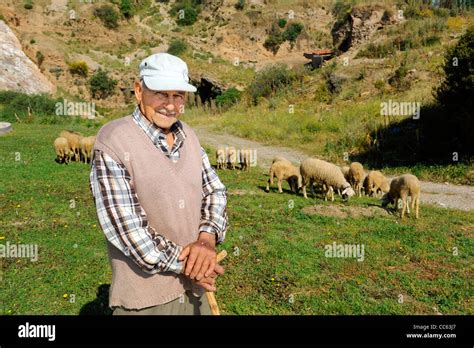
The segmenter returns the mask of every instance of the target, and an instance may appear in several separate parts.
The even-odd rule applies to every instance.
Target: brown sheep
[[[420,182],[416,176],[409,174],[405,174],[393,179],[391,183],[389,192],[385,194],[381,199],[382,203],[382,207],[386,207],[389,204],[394,204],[396,209],[398,209],[398,200],[401,199],[402,201],[402,205],[401,218],[403,219],[406,209],[408,210],[408,214],[410,214],[410,210],[407,204],[407,197],[411,195],[411,200],[412,210],[415,210],[415,218],[418,219],[419,215],[420,186]]]
[[[71,155],[69,146],[68,141],[65,137],[59,137],[54,140],[54,146],[57,157],[56,159],[58,163],[64,163],[68,164],[70,160]]]
[[[388,181],[383,174],[379,171],[370,171],[366,177],[363,185],[365,193],[369,196],[377,195],[380,191],[385,193],[389,191],[390,187]]]
[[[84,163],[90,163],[92,152],[93,147],[95,142],[96,136],[88,136],[90,137],[85,137],[81,138],[79,143],[80,145],[81,154],[84,161]]]
[[[353,162],[349,167],[348,180],[359,197],[361,197],[361,194],[363,182],[365,177],[365,173],[362,165],[358,162]]]
[[[80,160],[80,139],[82,138],[82,134],[78,132],[70,131],[61,131],[60,136],[65,138],[68,140],[69,148],[73,154],[75,162]]]
[[[293,193],[298,193],[301,186],[301,177],[300,173],[299,168],[294,166],[291,162],[285,159],[280,157],[273,160],[269,173],[270,177],[267,183],[266,191],[269,192],[270,184],[274,185],[273,184],[273,177],[276,176],[278,180],[277,184],[279,193],[282,193],[282,180],[287,180]]]

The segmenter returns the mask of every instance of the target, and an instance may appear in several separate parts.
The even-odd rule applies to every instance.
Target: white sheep
[[[344,177],[339,167],[323,160],[312,158],[308,158],[303,161],[300,166],[300,171],[302,178],[303,197],[307,198],[306,187],[309,183],[312,194],[314,198],[313,183],[316,182],[321,182],[325,188],[325,201],[331,194],[331,200],[334,201],[334,189],[341,189],[341,192],[343,199],[348,199],[356,193],[353,190],[350,185]]]
[[[71,154],[69,145],[67,139],[63,137],[59,137],[54,140],[54,144],[55,152],[57,156],[57,162],[60,163],[64,163],[68,164],[70,160]]]
[[[385,193],[389,191],[390,187],[388,181],[384,175],[379,171],[370,171],[366,177],[364,181],[363,186],[365,192],[368,196],[377,195],[380,191]]]
[[[415,210],[415,219],[419,217],[420,184],[420,182],[416,176],[409,174],[405,174],[395,178],[391,182],[389,192],[383,195],[381,199],[382,203],[382,207],[386,207],[389,204],[394,204],[396,209],[398,209],[398,203],[400,198],[402,201],[402,205],[401,218],[403,219],[406,209],[408,210],[408,214],[410,214],[410,209],[407,203],[408,195],[411,199],[412,210]]]
[[[217,169],[226,169],[226,153],[225,148],[221,147],[218,147],[216,151],[216,163]]]
[[[275,175],[278,180],[278,189],[279,193],[282,193],[282,180],[287,180],[288,183],[292,192],[297,193],[301,186],[301,177],[299,168],[294,166],[291,162],[286,159],[282,157],[278,157],[273,159],[269,174],[270,176],[267,182],[266,191],[269,192],[270,184],[274,185],[273,184],[273,179]]]
[[[227,152],[226,156],[227,162],[230,168],[231,169],[235,169],[236,164],[237,160],[237,152],[235,148],[236,147],[231,146],[231,147],[226,148]]]
[[[362,187],[365,176],[365,173],[362,165],[358,162],[354,162],[349,165],[348,181],[352,186],[357,193],[360,198],[362,194]]]
[[[60,137],[62,137],[67,138],[70,149],[73,154],[75,162],[80,160],[80,147],[79,143],[81,138],[82,138],[82,134],[78,132],[72,131],[63,131],[60,133]]]
[[[244,170],[249,171],[250,169],[251,149],[242,149],[240,150],[239,151],[239,162],[241,166],[241,170]]]
[[[80,149],[84,163],[90,163],[92,152],[93,147],[96,139],[96,136],[91,136],[87,137],[82,137],[79,142]]]

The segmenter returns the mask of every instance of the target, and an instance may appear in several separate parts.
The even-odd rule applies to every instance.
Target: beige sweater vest
[[[168,239],[184,247],[198,238],[201,213],[202,191],[202,161],[199,140],[191,128],[182,122],[187,137],[180,149],[180,158],[175,164],[159,149],[133,120],[130,115],[108,123],[102,127],[98,133],[94,148],[103,151],[119,163],[125,166],[131,176],[131,183],[135,189],[140,203],[146,213],[150,226]],[[185,276],[170,272],[151,274],[145,272],[135,263],[107,241],[112,271],[112,283],[110,288],[109,303],[111,307],[120,306],[129,309],[139,309],[166,303],[177,298],[187,290],[191,289],[191,283]]]

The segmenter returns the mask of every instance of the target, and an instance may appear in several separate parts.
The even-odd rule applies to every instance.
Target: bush
[[[242,10],[244,9],[246,4],[245,5],[245,0],[238,0],[236,4],[235,3],[235,8],[238,10]]]
[[[282,35],[284,40],[286,40],[290,42],[292,49],[297,38],[303,29],[303,25],[301,23],[295,22],[296,23],[291,23]]]
[[[335,17],[337,22],[345,22],[347,19],[352,9],[350,4],[348,4],[343,1],[337,1],[334,5],[331,11],[333,16]]]
[[[408,71],[405,62],[401,62],[403,63],[395,70],[394,75],[393,75],[389,78],[388,83],[399,91],[404,91],[410,88],[410,83],[406,78]]]
[[[289,69],[286,65],[280,64],[268,67],[257,73],[248,88],[248,92],[255,106],[259,98],[271,96],[279,90],[285,88],[298,78],[301,76]]]
[[[26,0],[24,3],[24,8],[29,10],[33,8],[33,1],[31,0]]]
[[[120,10],[122,14],[125,18],[130,19],[133,15],[133,8],[132,4],[130,0],[121,0],[120,6]]]
[[[265,49],[272,52],[275,56],[278,51],[281,45],[285,40],[279,30],[275,24],[272,24],[272,27],[268,36],[263,45]]]
[[[45,94],[30,95],[18,92],[10,91],[0,91],[0,104],[4,106],[4,108],[0,108],[0,117],[4,120],[13,122],[17,121],[15,114],[21,119],[25,119],[28,115],[28,109],[32,115],[39,116],[47,116],[54,115],[56,108],[55,106],[59,99],[53,99],[49,96]]]
[[[110,29],[114,29],[118,27],[118,22],[119,16],[112,6],[108,5],[104,5],[94,10],[94,16],[98,17],[102,22],[104,26]]]
[[[326,82],[326,86],[328,90],[331,94],[338,94],[340,93],[342,89],[342,85],[345,79],[341,77],[332,72],[326,72],[325,71],[324,76]]]
[[[188,46],[186,42],[180,39],[173,39],[170,43],[167,53],[174,55],[179,56],[186,52],[186,51],[188,48]]]
[[[41,53],[43,52],[37,51],[36,54],[36,56],[38,67],[42,67],[41,66],[44,61],[44,57],[45,58],[43,54]]]
[[[240,100],[241,96],[241,92],[240,91],[233,87],[228,89],[220,95],[216,97],[216,105],[220,106],[221,107],[228,107],[236,103]]]
[[[88,65],[83,61],[75,61],[77,62],[73,62],[68,65],[70,73],[74,75],[78,75],[83,77],[87,77],[88,73]]]
[[[367,58],[384,58],[388,56],[389,55],[394,54],[395,50],[394,46],[392,44],[384,43],[369,43],[366,47],[362,49],[357,53],[356,58],[366,57]]]
[[[100,69],[89,79],[89,85],[92,96],[97,99],[104,99],[109,96],[114,94],[114,89],[117,83],[117,81],[109,77],[107,72]]]
[[[178,25],[183,26],[188,26],[194,24],[196,21],[201,9],[200,8],[201,0],[178,0],[173,6],[169,12],[172,17],[178,17],[176,21]]]
[[[277,24],[278,22],[278,26],[281,28],[284,28],[286,26],[287,22],[287,20],[283,18],[279,18]]]

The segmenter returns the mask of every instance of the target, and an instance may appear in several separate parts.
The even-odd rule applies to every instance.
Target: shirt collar
[[[137,124],[145,133],[152,141],[155,145],[159,143],[160,139],[166,139],[166,135],[163,130],[147,119],[142,113],[139,107],[137,106],[132,115],[133,119]],[[179,120],[171,126],[170,131],[174,133],[175,137],[175,143],[179,147],[186,137],[184,132],[182,123]]]

